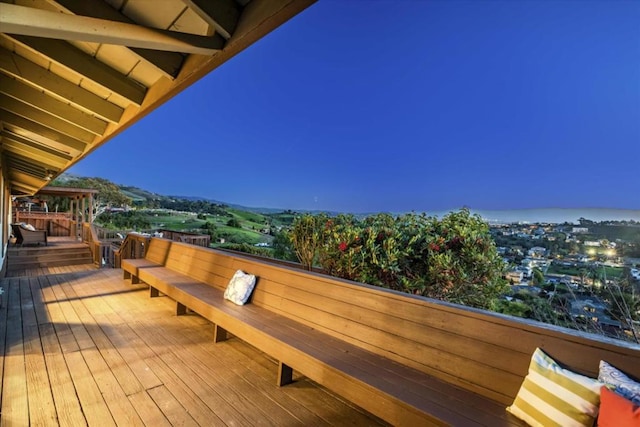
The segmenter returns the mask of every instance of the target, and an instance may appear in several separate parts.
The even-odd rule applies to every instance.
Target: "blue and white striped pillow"
[[[528,373],[512,405],[506,410],[532,426],[549,427],[593,426],[594,421],[597,416],[600,402],[600,388],[603,384],[598,381],[563,368],[537,347],[532,357]]]

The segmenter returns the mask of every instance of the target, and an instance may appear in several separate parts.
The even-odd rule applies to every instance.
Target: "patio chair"
[[[16,240],[15,244],[22,246],[25,244],[38,244],[43,243],[47,245],[47,230],[31,230],[21,225],[17,224],[11,224],[14,236],[15,236]]]

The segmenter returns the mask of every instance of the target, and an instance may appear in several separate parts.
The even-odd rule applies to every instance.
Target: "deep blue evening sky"
[[[69,171],[84,176],[98,176],[164,194],[197,195],[249,206],[365,212],[382,211],[436,211],[469,206],[476,209],[509,209],[539,207],[600,207],[640,209],[640,1],[372,1],[322,0],[113,139]]]

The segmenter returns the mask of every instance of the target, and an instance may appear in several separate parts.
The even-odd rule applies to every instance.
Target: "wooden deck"
[[[277,364],[256,349],[236,339],[213,345],[213,326],[197,315],[175,316],[175,303],[165,298],[149,298],[146,285],[131,285],[122,279],[122,270],[96,269],[88,265],[45,268],[19,277],[4,278],[0,283],[5,292],[0,310],[0,352],[3,356],[0,366],[1,426],[41,425],[98,426],[228,425],[233,426],[260,425],[380,425],[379,421],[304,378],[286,387],[275,387]]]

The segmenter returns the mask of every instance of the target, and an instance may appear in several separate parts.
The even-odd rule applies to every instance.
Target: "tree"
[[[237,218],[233,217],[227,221],[227,226],[233,227],[236,228],[241,228],[241,224]]]
[[[274,238],[272,243],[273,253],[273,257],[279,259],[290,261],[298,261],[288,232],[284,231],[275,231]]]
[[[54,180],[49,186],[59,186],[79,188],[95,189],[99,191],[94,198],[94,219],[103,213],[110,207],[123,207],[132,205],[131,199],[123,193],[117,185],[103,178],[94,177],[92,178],[76,178],[65,181]],[[61,198],[51,202],[59,205],[61,210],[69,210],[69,198]]]
[[[205,230],[206,233],[210,236],[212,241],[216,241],[218,233],[217,232],[217,228],[215,224],[209,221],[206,221],[201,227],[201,229]]]
[[[545,283],[545,279],[544,274],[539,268],[534,268],[532,273],[533,277],[532,281],[534,285],[540,286],[544,284]]]

